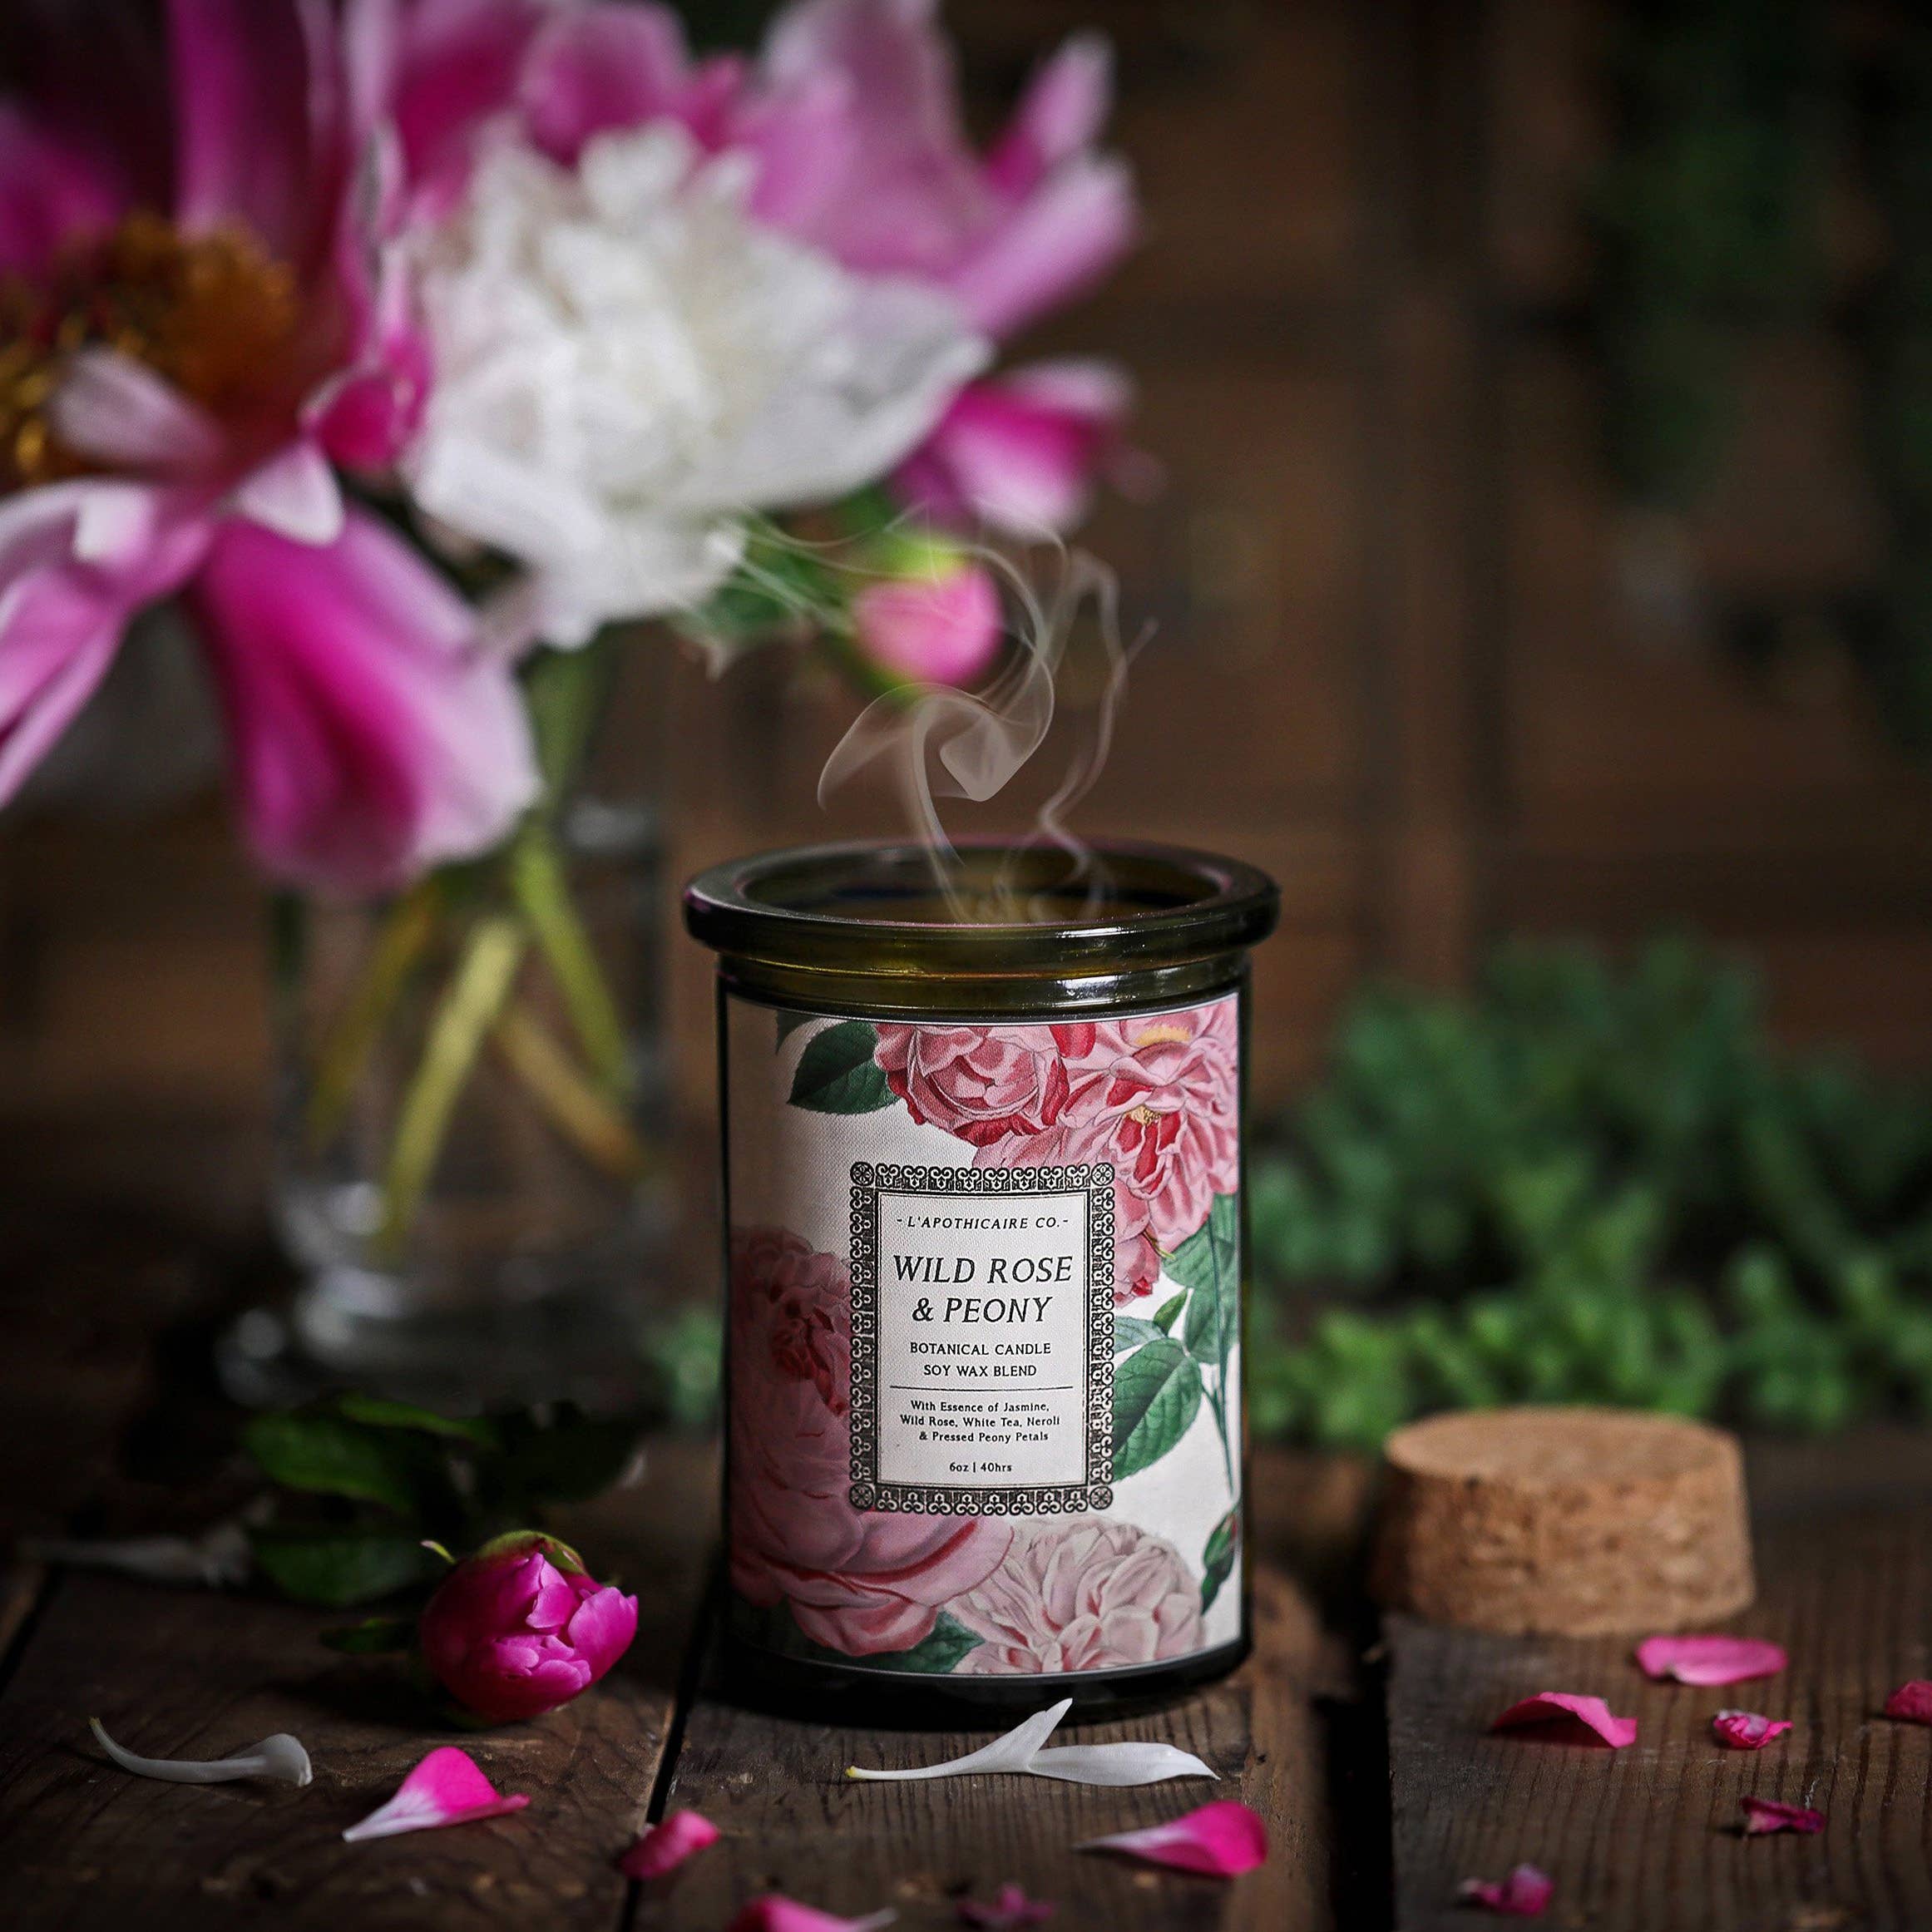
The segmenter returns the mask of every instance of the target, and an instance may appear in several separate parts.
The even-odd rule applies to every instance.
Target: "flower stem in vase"
[[[399,1253],[443,1144],[452,1114],[483,1045],[507,1001],[527,948],[528,936],[521,920],[500,912],[480,919],[469,937],[432,1020],[424,1054],[405,1094],[383,1185],[383,1214],[374,1240],[377,1251],[393,1259]]]
[[[443,897],[438,879],[433,875],[421,881],[388,911],[358,981],[324,1037],[316,1060],[314,1082],[305,1112],[305,1133],[312,1151],[324,1148],[342,1124],[371,1054],[378,1041],[405,983],[436,935]]]
[[[595,1164],[620,1181],[635,1181],[650,1170],[650,1160],[625,1118],[600,1089],[583,1075],[542,1024],[523,1004],[511,1001],[497,1021],[492,1041],[506,1064],[560,1132]]]
[[[551,833],[541,819],[531,819],[519,835],[508,857],[511,882],[516,901],[548,964],[579,1041],[600,1082],[611,1094],[621,1097],[630,1090],[631,1074],[622,1023],[588,934],[569,892],[563,865]]]

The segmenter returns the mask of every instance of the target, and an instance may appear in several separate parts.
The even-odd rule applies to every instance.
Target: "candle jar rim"
[[[1243,862],[1197,850],[1143,842],[1094,841],[1084,863],[1060,847],[987,841],[960,845],[955,891],[969,897],[993,887],[1031,898],[1041,917],[959,920],[936,882],[928,849],[915,842],[879,840],[829,843],[769,851],[707,869],[690,882],[683,899],[688,927],[695,937],[724,955],[865,974],[1060,972],[1075,959],[1105,960],[1114,969],[1166,966],[1247,949],[1268,936],[1278,918],[1279,888],[1264,872]]]

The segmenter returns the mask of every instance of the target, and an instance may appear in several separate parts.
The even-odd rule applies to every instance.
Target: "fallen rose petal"
[[[749,1901],[730,1922],[726,1932],[872,1932],[896,1920],[897,1912],[889,1908],[856,1919],[840,1917],[802,1904],[782,1895],[767,1894]]]
[[[1458,1899],[1505,1916],[1539,1917],[1547,1908],[1554,1890],[1553,1880],[1544,1872],[1529,1863],[1518,1864],[1501,1882],[1468,1879],[1459,1887]]]
[[[500,1796],[470,1757],[458,1747],[443,1747],[432,1751],[410,1771],[391,1799],[360,1822],[342,1831],[343,1840],[351,1842],[452,1825],[515,1812],[528,1804],[528,1796],[519,1794]]]
[[[208,1784],[260,1777],[306,1786],[312,1781],[312,1768],[305,1748],[291,1735],[279,1732],[219,1760],[158,1759],[141,1757],[124,1749],[111,1738],[96,1717],[88,1722],[96,1738],[116,1765],[130,1772],[165,1781],[188,1784]]]
[[[1901,1685],[1889,1696],[1884,1707],[1885,1714],[1890,1717],[1920,1723],[1932,1724],[1932,1680],[1910,1680]]]
[[[1046,1920],[1053,1915],[1056,1907],[1050,1902],[1030,1899],[1018,1884],[1009,1882],[1002,1885],[991,1905],[969,1898],[958,1900],[956,1909],[960,1921],[979,1929],[983,1932],[1017,1932],[1017,1929]]]
[[[1573,1735],[1579,1726],[1613,1748],[1623,1748],[1635,1741],[1638,1720],[1613,1715],[1604,1701],[1598,1697],[1544,1692],[1510,1707],[1493,1722],[1491,1731],[1539,1727]]]
[[[1041,1746],[1071,1706],[1070,1697],[1030,1717],[996,1741],[962,1757],[931,1766],[896,1770],[875,1769],[848,1765],[845,1775],[848,1779],[867,1781],[910,1781],[1001,1771],[1026,1771]]]
[[[1638,1645],[1635,1655],[1640,1668],[1653,1679],[1672,1679],[1688,1686],[1725,1685],[1773,1676],[1786,1668],[1789,1657],[1781,1646],[1766,1640],[1719,1635],[1653,1635]]]
[[[1746,1836],[1763,1835],[1786,1831],[1808,1835],[1821,1831],[1825,1823],[1824,1813],[1815,1809],[1754,1796],[1746,1796],[1742,1801],[1747,1820],[1742,1829]]]
[[[1741,1750],[1760,1750],[1774,1739],[1792,1729],[1791,1721],[1776,1720],[1758,1713],[1737,1710],[1722,1710],[1712,1719],[1713,1730],[1719,1741],[1731,1748]]]
[[[1111,1850],[1173,1868],[1218,1876],[1233,1876],[1261,1865],[1267,1856],[1267,1836],[1263,1821],[1245,1804],[1230,1800],[1214,1802],[1165,1823],[1082,1842],[1076,1850]]]
[[[719,1828],[697,1811],[687,1809],[670,1814],[657,1825],[649,1827],[618,1862],[623,1875],[639,1880],[654,1879],[671,1871],[689,1857],[715,1842],[720,1835]]]
[[[1025,1768],[1033,1775],[1088,1785],[1119,1787],[1149,1784],[1180,1777],[1203,1776],[1215,1780],[1218,1776],[1198,1757],[1166,1743],[1137,1741],[1048,1748],[1037,1751]]]

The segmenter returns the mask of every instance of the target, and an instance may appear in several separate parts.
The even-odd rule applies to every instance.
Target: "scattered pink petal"
[[[720,1835],[719,1828],[697,1811],[687,1809],[670,1814],[660,1823],[649,1827],[619,1861],[619,1869],[627,1876],[640,1880],[655,1879],[671,1871],[689,1857],[715,1842]]]
[[[1510,1706],[1493,1722],[1492,1731],[1529,1727],[1543,1728],[1565,1742],[1583,1742],[1576,1734],[1580,1727],[1613,1748],[1623,1748],[1636,1740],[1637,1719],[1613,1715],[1605,1702],[1598,1697],[1544,1692]]]
[[[1890,1717],[1932,1725],[1932,1681],[1912,1680],[1902,1684],[1890,1695],[1884,1707],[1885,1714]]]
[[[1085,1841],[1076,1850],[1112,1850],[1173,1868],[1218,1876],[1233,1876],[1262,1865],[1267,1855],[1267,1835],[1262,1820],[1243,1802],[1229,1800],[1213,1802],[1164,1824]]]
[[[500,1796],[472,1759],[458,1747],[444,1747],[431,1752],[405,1778],[394,1796],[378,1810],[341,1834],[344,1841],[353,1842],[421,1830],[440,1827],[515,1812],[529,1803],[526,1795]]]
[[[1654,1679],[1669,1678],[1688,1686],[1722,1686],[1772,1676],[1786,1668],[1788,1655],[1781,1646],[1766,1640],[1718,1634],[1653,1635],[1637,1646],[1636,1659],[1646,1674]]]
[[[766,1894],[748,1902],[729,1923],[726,1932],[876,1932],[876,1929],[891,1924],[897,1915],[890,1908],[852,1920],[824,1912],[778,1894]]]
[[[1742,1803],[1747,1819],[1742,1830],[1747,1836],[1763,1835],[1788,1831],[1808,1836],[1821,1831],[1825,1823],[1825,1815],[1817,1810],[1754,1796],[1744,1796]]]
[[[1728,1708],[1717,1712],[1712,1720],[1712,1728],[1718,1740],[1730,1748],[1739,1750],[1759,1750],[1793,1727],[1791,1721],[1776,1720],[1758,1713]]]
[[[1472,1879],[1463,1881],[1458,1891],[1459,1899],[1502,1915],[1534,1917],[1541,1915],[1548,1906],[1554,1888],[1549,1876],[1534,1865],[1525,1863],[1515,1866],[1503,1881],[1491,1881]]]
[[[1055,1909],[1053,1903],[1030,1899],[1018,1884],[1009,1882],[1001,1886],[993,1903],[988,1905],[967,1897],[956,1903],[956,1916],[964,1924],[981,1929],[981,1932],[1016,1932],[1019,1929],[1050,1919]]]

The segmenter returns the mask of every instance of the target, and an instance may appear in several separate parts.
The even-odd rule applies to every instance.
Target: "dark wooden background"
[[[1260,968],[1258,1086],[1271,1099],[1309,1073],[1338,998],[1376,967],[1453,984],[1495,932],[1519,928],[1633,938],[1663,924],[1698,927],[1762,960],[1786,1037],[1850,1040],[1890,1065],[1932,1066],[1932,783],[1888,747],[1858,686],[1823,655],[1753,683],[1696,646],[1639,631],[1615,590],[1622,516],[1598,461],[1598,389],[1582,314],[1591,270],[1585,199],[1604,145],[1608,7],[1583,0],[957,0],[948,10],[989,114],[1060,32],[1099,18],[1121,49],[1119,141],[1141,171],[1149,235],[1136,260],[1099,299],[1054,324],[1038,347],[1119,354],[1143,385],[1139,437],[1168,470],[1158,502],[1109,506],[1087,541],[1119,569],[1129,612],[1156,619],[1109,769],[1081,818],[1085,828],[1220,845],[1267,865],[1285,886],[1286,928]],[[48,808],[0,825],[0,1151],[12,1187],[101,1186],[177,1198],[190,1181],[210,1211],[243,1216],[254,1201],[267,1027],[259,898],[211,798],[131,819]],[[1880,533],[1855,457],[1855,396],[1838,348],[1805,336],[1767,343],[1747,371],[1745,423],[1727,474],[1692,533],[1714,593],[1823,595],[1870,572]],[[744,665],[720,684],[670,660],[651,668],[637,742],[664,752],[670,884],[701,862],[822,830],[812,785],[849,701],[777,660]],[[695,1112],[709,1104],[705,961],[674,938],[670,999],[680,1097]],[[233,1125],[235,1159],[172,1173],[143,1122]],[[828,822],[840,829],[895,828],[887,798],[854,796]]]

